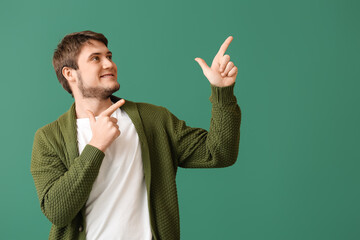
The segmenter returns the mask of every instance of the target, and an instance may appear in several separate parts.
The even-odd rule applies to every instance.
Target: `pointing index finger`
[[[233,39],[232,35],[231,37],[230,35],[224,42],[221,46],[217,54],[217,55],[222,57],[225,53],[228,47]]]
[[[113,112],[117,110],[116,109],[120,108],[125,102],[125,101],[126,100],[122,99],[118,101],[112,105],[107,109],[100,114],[102,116],[108,116],[110,117]]]

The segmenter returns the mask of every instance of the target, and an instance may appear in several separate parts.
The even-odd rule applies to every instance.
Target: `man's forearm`
[[[234,85],[220,88],[219,87],[211,86],[212,91],[212,95],[209,97],[212,104],[212,116],[207,141],[214,141],[215,146],[212,152],[216,167],[226,167],[234,164],[237,159],[239,146],[240,136],[241,111],[234,94]]]
[[[193,128],[186,126],[185,122],[171,115],[171,120],[175,130],[176,142],[178,157],[178,165],[182,167],[191,168],[211,168],[226,167],[232,165],[236,161],[239,147],[240,131],[241,114],[239,106],[237,105],[236,98],[233,93],[234,85],[226,87],[218,87],[211,85],[212,94],[210,98],[212,105],[212,114],[209,131],[199,128]]]
[[[31,166],[31,172],[33,176],[39,199],[41,209],[47,218],[54,224],[61,227],[67,225],[78,213],[84,205],[90,193],[93,183],[97,177],[100,166],[104,157],[104,153],[98,149],[90,145],[86,146],[78,158],[74,159],[73,163],[67,170],[55,152],[51,149],[51,145],[47,143],[43,135],[35,137]]]

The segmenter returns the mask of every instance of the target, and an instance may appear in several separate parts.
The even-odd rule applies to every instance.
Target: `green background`
[[[109,40],[109,47],[118,66],[118,77],[121,87],[117,95],[126,99],[164,106],[189,125],[208,129],[211,115],[210,92],[209,83],[194,58],[201,56],[209,65],[223,41],[230,35],[234,38],[227,52],[239,70],[235,91],[242,113],[240,149],[237,163],[228,169],[180,169],[177,178],[179,198],[182,239],[301,240],[360,239],[360,181],[359,132],[360,14],[360,2],[351,0],[259,1],[242,0],[220,1],[209,0],[155,1],[23,1],[2,1],[0,5],[1,46],[1,128],[0,225],[1,239],[47,239],[51,224],[41,212],[30,170],[32,144],[35,131],[40,127],[54,120],[69,108],[73,100],[58,82],[51,63],[53,50],[65,34],[76,31],[91,30],[103,33]]]

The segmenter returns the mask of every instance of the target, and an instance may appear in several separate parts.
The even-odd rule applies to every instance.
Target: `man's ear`
[[[69,67],[63,67],[62,69],[62,73],[65,78],[70,82],[68,83],[72,82],[76,82],[76,74],[74,69]]]

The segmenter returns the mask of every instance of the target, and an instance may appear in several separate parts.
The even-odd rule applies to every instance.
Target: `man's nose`
[[[108,68],[112,68],[114,64],[115,63],[111,62],[113,61],[107,58],[104,58],[103,63],[103,67],[104,69]]]

